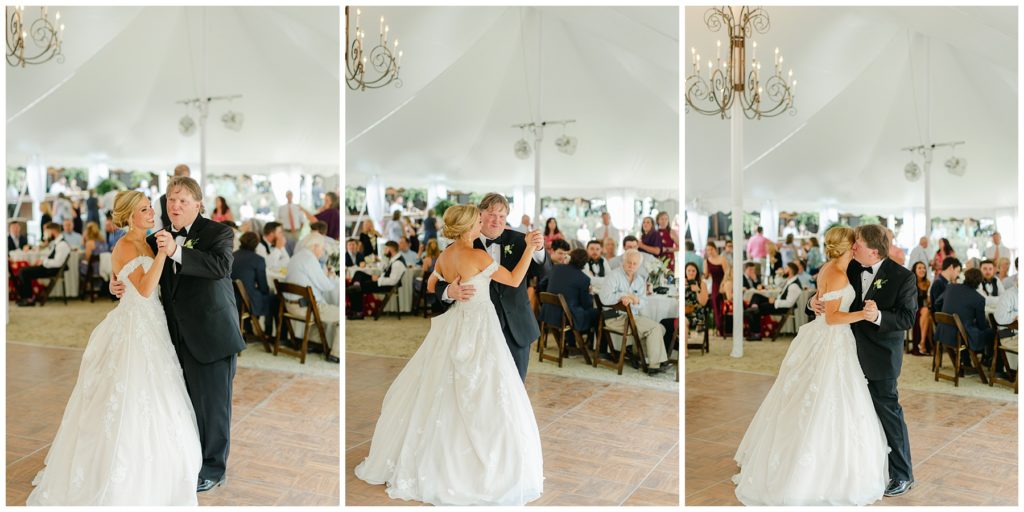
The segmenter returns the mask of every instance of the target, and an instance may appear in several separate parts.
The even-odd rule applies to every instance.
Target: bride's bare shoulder
[[[846,274],[834,265],[828,262],[819,272],[817,282],[820,294],[823,294],[839,290],[846,286],[849,282]]]

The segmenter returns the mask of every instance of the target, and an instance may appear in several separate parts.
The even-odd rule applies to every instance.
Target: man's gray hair
[[[643,256],[641,252],[637,249],[629,249],[624,252],[623,257],[623,263],[634,256],[642,262]]]

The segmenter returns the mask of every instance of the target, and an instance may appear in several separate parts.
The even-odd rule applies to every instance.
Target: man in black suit
[[[930,302],[933,311],[941,312],[943,304],[945,292],[950,283],[954,283],[958,280],[962,267],[961,262],[956,258],[950,257],[946,257],[943,261],[941,270],[932,284],[929,293]]]
[[[538,293],[548,291],[549,278],[554,268],[558,265],[568,263],[571,247],[568,242],[563,239],[556,239],[552,241],[550,249],[550,258],[546,258],[540,266],[540,272],[538,276],[538,280],[537,289]]]
[[[359,251],[360,241],[355,238],[350,238],[346,240],[346,252],[345,267],[358,267],[364,260],[364,255]]]
[[[245,349],[245,343],[241,337],[231,275],[233,259],[233,233],[231,228],[202,217],[202,192],[197,182],[188,177],[177,176],[168,181],[166,197],[167,213],[170,223],[147,239],[153,251],[165,251],[168,255],[160,282],[161,297],[171,338],[178,356],[196,416],[203,453],[203,465],[198,477],[197,492],[204,492],[224,483],[230,442],[232,383],[235,374],[237,353]],[[113,294],[122,296],[124,284],[112,278],[110,287]]]
[[[905,332],[915,323],[917,310],[917,295],[916,278],[911,272],[888,258],[889,239],[884,227],[874,224],[856,227],[856,241],[852,247],[854,258],[847,270],[849,281],[857,294],[849,311],[869,311],[868,319],[851,325],[856,340],[858,357],[868,383],[868,388],[890,447],[889,460],[889,481],[884,496],[897,496],[907,493],[914,484],[908,433],[901,406],[898,401],[897,380],[901,371]],[[813,296],[808,305],[817,315],[825,314],[821,303]]]
[[[985,312],[986,301],[984,296],[977,290],[984,280],[983,272],[978,269],[968,269],[964,274],[964,284],[950,284],[945,291],[941,312],[951,314],[958,315],[968,337],[967,342],[970,349],[983,354],[984,359],[982,364],[987,365],[992,354],[994,334]],[[935,336],[937,340],[948,345],[956,345],[956,327],[944,324],[937,324]],[[965,352],[962,356],[962,363],[969,365],[969,357]]]
[[[539,337],[539,328],[527,294],[527,280],[523,279],[519,287],[514,288],[492,281],[489,288],[490,298],[495,307],[505,339],[521,377],[525,381],[531,343]],[[509,212],[509,203],[505,197],[496,193],[488,193],[479,204],[482,222],[481,237],[474,243],[474,247],[488,252],[494,260],[510,271],[515,267],[527,244],[543,247],[543,238],[539,231],[532,231],[526,235],[511,229],[506,229],[506,218]],[[466,301],[476,292],[472,285],[462,285],[460,278],[450,283],[439,280],[434,290],[439,300],[450,304],[453,300]],[[546,251],[538,250],[534,252],[528,275],[537,273],[544,260]]]
[[[755,264],[751,262],[744,263],[743,274],[743,289],[759,290],[764,288],[757,274],[757,269]]]
[[[277,296],[270,291],[267,279],[266,260],[254,251],[260,242],[259,236],[252,232],[248,232],[241,235],[239,242],[239,250],[234,252],[231,273],[232,280],[237,279],[242,282],[251,303],[253,315],[265,318],[265,333],[272,333],[273,321],[278,309]]]
[[[9,232],[7,240],[7,252],[9,253],[14,250],[18,250],[28,245],[27,236],[21,233],[21,225],[19,221],[11,221],[9,224]]]
[[[569,254],[569,262],[565,264],[555,264],[547,277],[547,293],[563,295],[570,312],[575,328],[582,334],[589,332],[593,327],[598,313],[590,289],[591,279],[583,270],[589,261],[588,252],[582,249],[574,249]],[[554,305],[543,304],[541,308],[541,319],[548,324],[561,325],[562,309]],[[580,340],[573,340],[574,343],[580,343]]]

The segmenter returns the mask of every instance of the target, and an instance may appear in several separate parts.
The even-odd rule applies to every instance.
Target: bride
[[[124,297],[94,330],[84,352],[76,384],[67,405],[61,424],[45,460],[45,466],[32,482],[35,488],[27,500],[27,505],[197,505],[196,482],[202,462],[196,419],[168,331],[164,311],[155,293],[166,256],[162,251],[155,256],[145,241],[146,231],[154,226],[154,211],[144,193],[126,190],[116,196],[113,214],[115,224],[128,230],[112,251],[113,271],[126,286]]]
[[[386,394],[371,444],[369,456],[354,469],[357,477],[371,484],[387,484],[387,494],[394,499],[416,500],[436,505],[522,505],[539,497],[544,487],[540,437],[532,407],[504,338],[497,314],[488,293],[478,293],[466,302],[459,302],[443,315],[433,318],[424,342],[397,377]],[[494,262],[488,252],[472,248],[482,226],[479,209],[473,205],[455,205],[445,211],[443,236],[455,241],[439,256],[428,286],[432,287],[439,277],[453,283],[457,277],[485,291],[492,281],[517,287],[527,273],[533,250],[544,250],[536,245],[527,247],[512,272]]]
[[[867,319],[866,311],[848,312],[856,294],[845,273],[852,258],[851,247],[855,240],[854,230],[844,226],[834,226],[825,234],[825,250],[829,260],[816,277],[821,300],[825,306],[825,314],[800,328],[783,361],[778,377],[754,417],[734,457],[741,469],[733,478],[737,498],[746,505],[867,505],[881,498],[888,482],[887,441],[873,405],[856,350],[856,343],[850,324]]]

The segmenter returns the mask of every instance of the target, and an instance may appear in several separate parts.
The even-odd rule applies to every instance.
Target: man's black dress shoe
[[[198,481],[197,492],[205,492],[210,490],[218,486],[223,485],[226,481],[226,476],[222,476],[217,480],[213,480],[200,478]]]
[[[914,480],[892,480],[884,492],[884,496],[891,497],[899,496],[907,493],[914,485]]]
[[[22,307],[30,307],[34,306],[34,302],[29,301],[22,299],[24,300],[20,300],[17,302],[17,306]]]
[[[330,363],[340,363],[340,359],[336,356],[332,354],[326,357],[326,361]]]

